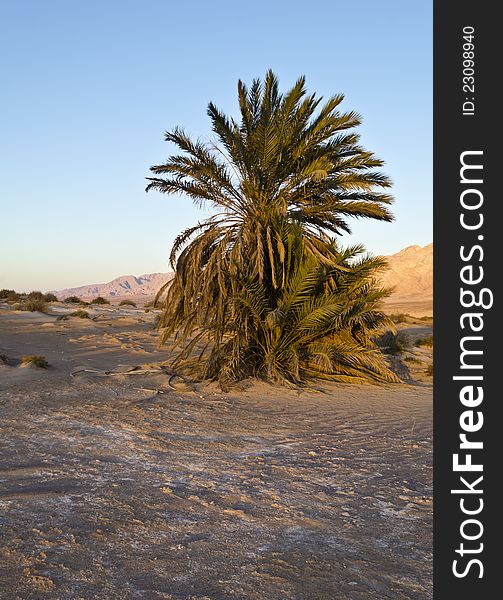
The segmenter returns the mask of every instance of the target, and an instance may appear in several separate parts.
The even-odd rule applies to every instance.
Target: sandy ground
[[[396,296],[392,296],[384,301],[384,311],[388,314],[404,313],[416,317],[424,317],[433,315],[433,299],[418,300],[417,298],[411,299]]]
[[[431,349],[411,349],[408,362],[398,360],[410,383],[391,386],[322,384],[297,392],[256,382],[225,394],[214,385],[187,385],[164,374],[104,374],[104,370],[127,370],[126,366],[156,364],[168,357],[168,351],[155,351],[156,335],[152,328],[153,312],[92,308],[93,321],[74,318],[57,322],[57,315],[74,309],[52,307],[53,316],[7,310],[5,305],[0,306],[0,354],[8,355],[10,365],[0,365],[0,537],[0,598],[5,599],[65,599],[306,600],[429,599],[432,595],[431,377],[424,375],[424,366],[431,358]],[[18,361],[22,354],[44,354],[51,365],[50,369],[22,368]],[[428,326],[408,323],[408,335],[428,333]]]

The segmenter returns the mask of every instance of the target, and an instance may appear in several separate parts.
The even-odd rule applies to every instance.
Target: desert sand
[[[432,597],[432,384],[425,367],[431,363],[431,348],[410,346],[406,353],[389,358],[406,383],[386,386],[315,383],[300,391],[249,381],[224,394],[216,384],[193,384],[158,366],[169,358],[169,348],[156,349],[155,311],[112,307],[86,307],[92,319],[57,318],[76,309],[62,304],[51,304],[50,314],[20,312],[5,303],[0,306],[0,351],[10,364],[0,364],[0,520],[3,534],[0,550],[0,598],[13,599],[334,600],[426,600]],[[410,319],[398,326],[412,339],[431,332],[431,323]],[[24,353],[45,355],[50,368],[21,367],[19,360]]]

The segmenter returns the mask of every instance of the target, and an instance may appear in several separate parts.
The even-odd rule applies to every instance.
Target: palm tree
[[[310,372],[306,362],[300,369],[264,368],[267,351],[250,330],[252,319],[245,309],[245,299],[256,293],[264,300],[262,316],[283,313],[279,305],[292,295],[300,271],[317,287],[321,273],[327,274],[320,302],[334,302],[329,289],[338,285],[335,271],[341,275],[360,274],[359,290],[362,313],[375,305],[374,293],[380,297],[367,269],[354,270],[348,254],[339,250],[333,236],[350,231],[347,217],[393,220],[388,208],[393,199],[384,191],[392,184],[378,169],[383,162],[358,145],[358,135],[350,131],[361,122],[355,112],[341,113],[338,108],[344,96],[338,94],[321,105],[322,98],[307,93],[303,76],[286,95],[280,94],[277,77],[269,70],[263,82],[256,78],[249,89],[240,81],[238,85],[240,123],[226,116],[210,102],[208,111],[218,143],[193,141],[179,128],[166,133],[166,140],[178,146],[182,154],[171,156],[166,163],[150,168],[157,177],[150,177],[147,190],[155,189],[168,194],[186,194],[200,205],[210,202],[214,215],[181,233],[175,241],[170,258],[175,274],[174,280],[159,291],[166,294],[163,319],[164,340],[174,333],[181,348],[179,358],[187,358],[196,347],[205,344],[200,357],[205,359],[205,375],[214,377],[224,363],[227,379],[232,369],[237,373],[261,372],[272,378],[296,381]],[[327,310],[334,323],[326,330],[340,338],[344,331],[356,339],[351,331],[354,324]],[[298,293],[310,305],[314,289],[303,288]],[[367,322],[365,327],[374,328],[385,320],[383,316]],[[383,266],[369,257],[364,264],[374,270]],[[252,360],[247,352],[235,350],[252,345],[255,356]],[[381,365],[373,375],[392,377]],[[368,347],[370,336],[366,332],[361,351]],[[334,366],[337,354],[332,352],[329,362]],[[221,358],[227,353],[232,358],[230,364]],[[298,327],[294,319],[288,326]]]

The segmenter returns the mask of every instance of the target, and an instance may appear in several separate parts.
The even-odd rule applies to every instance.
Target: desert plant
[[[23,296],[22,295],[22,294],[15,292],[13,292],[5,298],[7,302],[17,302],[21,300]]]
[[[90,304],[101,305],[109,305],[110,303],[108,300],[100,296],[98,296],[92,300]]]
[[[427,366],[426,370],[426,374],[429,376],[433,376],[434,367],[433,364],[431,364]]]
[[[7,355],[3,354],[0,353],[0,365],[10,365],[10,361]]]
[[[81,299],[77,296],[73,295],[68,297],[63,301],[66,303],[72,303],[77,304],[81,303]]]
[[[79,310],[72,312],[67,316],[81,318],[86,319],[90,318],[89,314],[87,311],[79,309]]]
[[[418,347],[424,346],[427,347],[433,347],[433,335],[426,335],[416,340],[415,345]]]
[[[406,362],[411,363],[420,364],[422,361],[412,356],[406,356],[403,360]]]
[[[49,364],[45,357],[41,355],[23,355],[21,358],[21,365],[31,365],[35,366],[39,368],[48,368]]]
[[[148,188],[170,194],[185,194],[201,205],[208,201],[217,211],[213,216],[181,233],[176,239],[169,259],[175,271],[174,279],[161,288],[158,299],[165,294],[161,326],[165,327],[164,339],[175,333],[185,358],[198,342],[206,344],[204,376],[226,378],[240,377],[252,372],[280,381],[295,381],[314,373],[343,377],[361,374],[394,379],[379,360],[369,368],[373,346],[369,334],[378,323],[389,322],[376,308],[382,292],[372,282],[372,274],[385,266],[382,260],[368,258],[353,269],[351,259],[363,249],[339,250],[331,236],[349,232],[347,217],[372,218],[389,221],[393,218],[387,207],[393,199],[383,190],[391,185],[387,177],[376,169],[384,163],[358,145],[358,135],[349,131],[361,122],[356,112],[339,113],[342,94],[330,98],[323,106],[315,94],[307,95],[303,76],[285,96],[279,93],[277,77],[269,70],[264,81],[255,80],[249,90],[241,81],[238,86],[241,122],[228,118],[210,102],[207,110],[220,146],[191,140],[180,128],[166,134],[166,140],[177,145],[184,154],[173,156],[164,164],[153,167]],[[326,315],[322,320],[327,333],[298,334],[286,328],[297,324],[290,311],[286,320],[283,303],[291,302],[306,318],[310,305]],[[295,267],[305,274],[312,287],[302,288],[295,278]],[[269,329],[274,321],[281,332],[272,335]],[[301,297],[293,301],[295,288]],[[359,301],[353,294],[359,289]],[[250,303],[258,303],[252,311]]]
[[[389,315],[389,318],[395,323],[406,323],[408,319],[410,317],[408,314],[404,313],[394,313]]]
[[[150,312],[151,309],[157,309],[161,310],[164,309],[165,305],[165,300],[162,296],[166,288],[163,286],[159,294],[155,299],[144,304],[143,308],[144,308],[145,312]]]
[[[9,289],[5,289],[5,288],[0,290],[0,299],[11,300],[18,300],[20,296],[15,290]]]
[[[406,351],[410,346],[410,338],[401,332],[387,331],[378,337],[376,341],[378,346],[387,354],[397,355]]]
[[[127,299],[122,301],[119,304],[119,306],[128,306],[135,307],[137,306],[135,302]]]
[[[50,303],[53,302],[57,302],[58,300],[57,296],[54,294],[49,292],[49,293],[44,294],[43,298],[46,302]]]
[[[42,298],[34,297],[30,298],[29,296],[21,305],[21,310],[35,312],[45,312],[47,309],[47,305],[46,301]]]
[[[332,248],[334,265],[323,264],[313,256],[297,255],[292,248],[292,260],[285,284],[272,298],[267,287],[257,281],[246,281],[240,274],[235,293],[228,296],[226,318],[221,322],[217,309],[210,312],[205,326],[194,332],[178,306],[168,302],[159,324],[163,329],[164,341],[173,333],[179,333],[174,348],[181,347],[175,363],[189,363],[193,349],[199,346],[200,375],[225,382],[241,379],[251,375],[286,384],[302,382],[305,378],[313,376],[342,381],[373,379],[383,381],[397,381],[371,340],[376,331],[384,325],[393,325],[379,309],[379,302],[389,293],[374,283],[373,275],[382,265],[381,259],[361,255],[362,247],[355,247],[338,252],[334,243]]]
[[[44,300],[44,294],[40,291],[32,291],[27,295],[27,299],[32,300]]]

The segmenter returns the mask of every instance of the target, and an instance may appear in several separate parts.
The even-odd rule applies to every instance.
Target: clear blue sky
[[[0,50],[2,91],[0,95],[0,286],[22,290],[59,288],[109,280],[119,275],[166,271],[168,253],[175,234],[203,216],[187,199],[143,192],[149,167],[166,159],[171,148],[163,139],[163,131],[179,124],[195,137],[210,135],[206,106],[211,100],[227,112],[236,114],[236,85],[239,78],[247,82],[271,68],[278,74],[282,89],[290,87],[301,73],[306,75],[308,88],[325,96],[343,91],[346,97],[342,108],[358,110],[365,118],[360,130],[363,145],[386,161],[386,172],[395,182],[395,223],[353,222],[353,237],[344,237],[343,242],[362,241],[372,253],[391,254],[410,244],[428,244],[432,239],[432,3],[397,0],[256,1],[240,5],[232,1],[88,0],[73,3],[66,0],[0,2]]]

